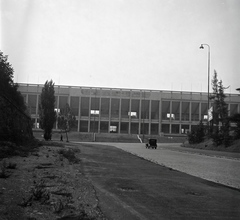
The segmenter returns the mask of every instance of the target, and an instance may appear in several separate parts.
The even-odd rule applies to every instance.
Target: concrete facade
[[[73,130],[80,132],[109,133],[130,134],[144,134],[149,135],[172,134],[176,135],[185,134],[193,129],[201,120],[207,124],[207,93],[171,91],[130,89],[110,88],[86,87],[67,86],[55,85],[55,95],[56,99],[55,108],[60,110],[68,103],[77,120],[77,125]],[[38,114],[39,97],[42,91],[44,85],[30,84],[23,84],[19,83],[19,90],[23,95],[33,122],[33,128],[38,128],[39,117]],[[237,94],[227,94],[225,101],[228,103],[229,115],[240,113],[240,96]],[[57,130],[57,123],[55,127]]]

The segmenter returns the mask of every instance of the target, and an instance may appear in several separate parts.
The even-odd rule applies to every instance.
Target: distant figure
[[[60,141],[63,141],[63,137],[61,133]]]

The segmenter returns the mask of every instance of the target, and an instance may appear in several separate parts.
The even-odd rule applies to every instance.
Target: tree
[[[210,99],[214,100],[213,113],[213,123],[214,127],[212,137],[217,146],[222,144],[224,142],[225,146],[229,146],[230,144],[230,138],[229,131],[230,125],[228,117],[228,106],[226,102],[225,101],[226,95],[224,94],[224,90],[226,89],[223,85],[222,80],[219,81],[217,77],[217,73],[215,70],[212,82],[213,93],[210,97]]]
[[[58,116],[58,128],[59,128],[66,133],[66,137],[68,143],[69,140],[68,139],[68,133],[71,129],[76,123],[76,119],[74,115],[72,113],[69,105],[68,102],[65,106],[65,108],[61,109],[60,108],[60,112]]]
[[[18,90],[18,84],[13,82],[13,77],[14,71],[10,63],[7,61],[8,57],[3,55],[3,52],[0,51],[0,94],[10,100],[20,109],[25,112],[26,110],[26,106],[24,102],[24,99],[20,92]]]
[[[23,96],[21,94],[18,90],[18,86],[13,80],[13,75],[14,71],[10,63],[7,61],[8,57],[3,55],[3,52],[0,51],[0,110],[0,140],[13,142],[17,144],[21,144],[29,140],[33,137],[32,133],[31,120],[30,116],[27,114]]]
[[[202,122],[203,121],[200,121],[196,129],[191,131],[188,135],[188,139],[190,144],[192,144],[201,143],[204,139],[205,134],[204,130],[204,126]]]
[[[233,133],[235,139],[240,139],[240,114],[238,113],[235,114],[229,117],[229,121],[233,123],[235,123],[234,131],[234,135]]]
[[[47,140],[51,140],[51,135],[53,127],[54,124],[56,120],[55,103],[55,98],[54,94],[55,94],[54,88],[54,84],[52,80],[48,81],[46,81],[44,86],[42,90],[40,103],[39,108],[40,127],[44,130],[44,139]]]

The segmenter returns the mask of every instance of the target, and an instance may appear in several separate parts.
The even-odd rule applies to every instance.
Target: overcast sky
[[[215,69],[218,74],[218,78],[222,79],[224,87],[231,86],[226,92],[237,93],[236,88],[240,88],[240,0],[234,0],[1,0],[1,50],[5,55],[9,55],[9,61],[15,70],[14,81],[20,83],[43,83],[51,79],[57,84],[65,85],[124,88],[188,91],[207,92],[208,47],[203,50],[199,49],[201,43],[210,45],[211,56],[210,73],[211,79]]]

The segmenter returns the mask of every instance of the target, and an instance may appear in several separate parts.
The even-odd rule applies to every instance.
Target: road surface
[[[124,151],[115,147],[106,146],[105,142],[100,145],[89,143],[77,144],[74,146],[80,149],[80,158],[82,163],[84,175],[89,179],[90,183],[94,186],[99,202],[99,207],[107,218],[117,220],[128,219],[132,220],[139,219],[143,220],[150,219],[181,219],[185,220],[200,219],[240,219],[240,191],[236,189],[232,188],[196,177],[153,163]],[[174,151],[167,153],[169,150],[165,150],[160,148],[156,151],[152,150],[145,151],[144,147],[138,145],[127,148],[132,150],[137,147],[137,151],[147,152],[151,152],[151,155],[166,151],[166,154],[174,153]]]
[[[191,175],[215,182],[223,184],[229,186],[240,189],[240,153],[235,153],[221,152],[202,150],[192,149],[180,147],[180,144],[158,144],[158,149],[146,149],[144,144],[138,143],[97,143],[116,147],[133,154],[156,163]]]

